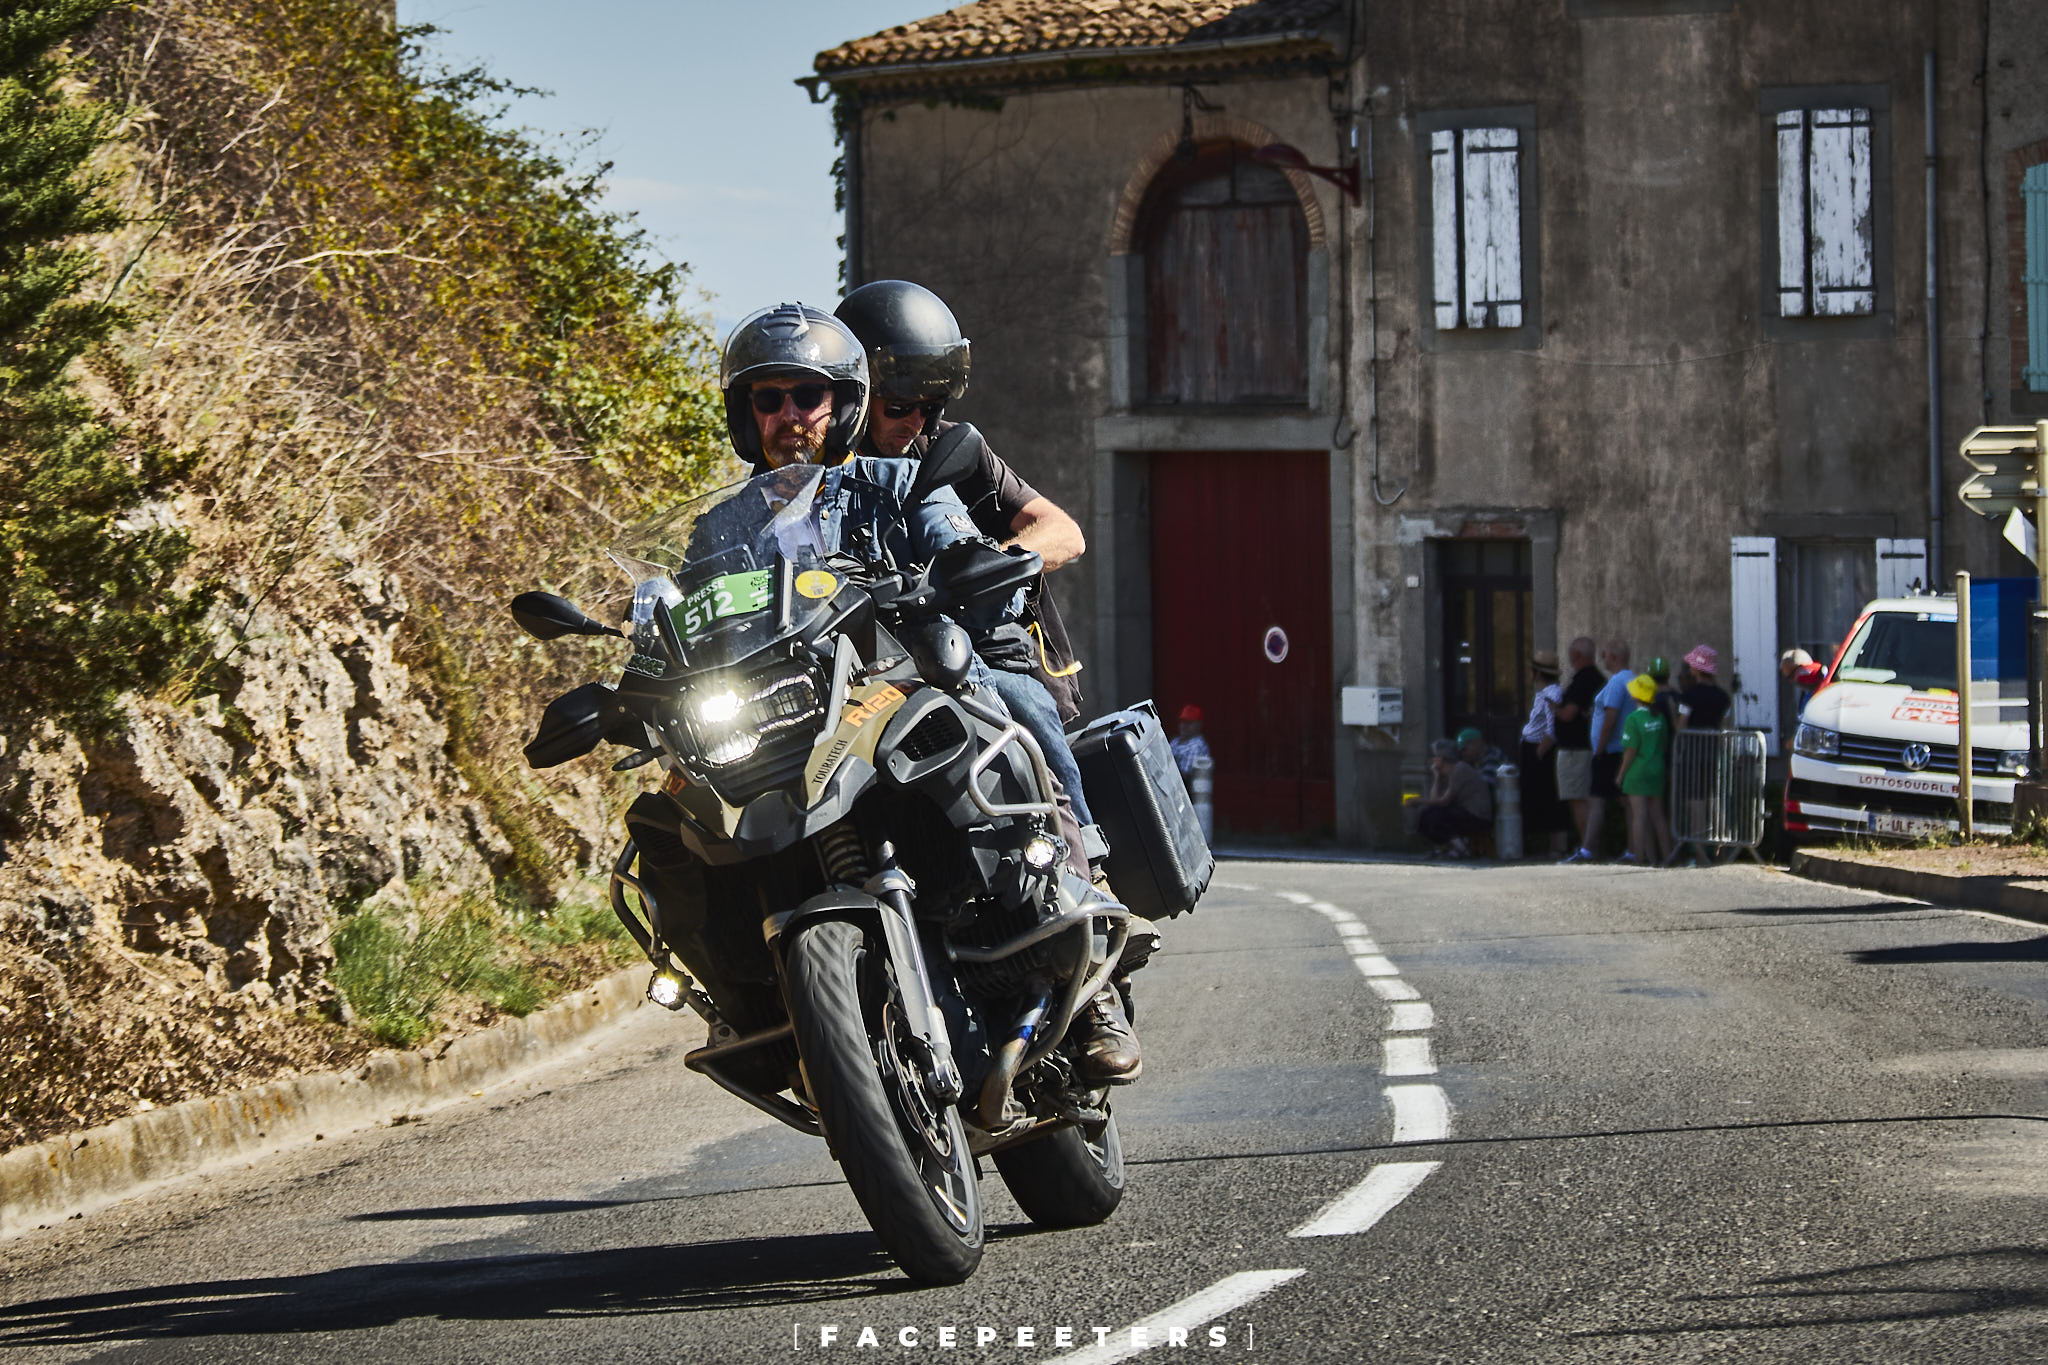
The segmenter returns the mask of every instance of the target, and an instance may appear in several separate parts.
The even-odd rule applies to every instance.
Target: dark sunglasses
[[[920,411],[928,421],[937,416],[943,405],[937,402],[905,402],[889,401],[882,404],[882,414],[891,420],[900,420]]]
[[[780,388],[756,386],[751,389],[752,404],[755,410],[764,415],[778,413],[783,409],[786,401],[793,400],[798,412],[815,412],[830,396],[832,391],[829,385],[805,384],[785,390]]]

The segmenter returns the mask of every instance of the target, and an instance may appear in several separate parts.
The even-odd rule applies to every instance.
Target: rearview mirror
[[[623,633],[590,617],[573,603],[558,595],[542,592],[525,592],[514,598],[508,607],[515,620],[529,635],[541,640],[551,640],[566,635],[606,635],[623,637]]]
[[[961,423],[947,430],[933,442],[923,457],[909,499],[911,506],[921,502],[938,488],[956,485],[973,474],[979,465],[983,439],[973,424]]]

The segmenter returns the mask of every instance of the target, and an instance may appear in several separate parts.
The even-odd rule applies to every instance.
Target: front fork
[[[904,1019],[922,1056],[915,1059],[927,1092],[941,1105],[955,1104],[964,1094],[964,1084],[955,1061],[945,1020],[935,997],[922,951],[918,944],[910,897],[915,887],[908,875],[890,861],[861,888],[879,904],[885,941],[904,1006]]]

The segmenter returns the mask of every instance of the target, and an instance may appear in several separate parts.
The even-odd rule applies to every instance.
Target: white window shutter
[[[1806,295],[1807,273],[1805,167],[1807,142],[1804,110],[1781,112],[1776,121],[1777,157],[1778,256],[1778,286],[1781,316],[1803,316],[1807,314]]]
[[[1461,231],[1457,157],[1457,134],[1446,129],[1431,134],[1433,304],[1436,327],[1445,330],[1459,327],[1459,242]]]
[[[1520,138],[1513,128],[1473,128],[1464,132],[1465,296],[1465,325],[1473,327],[1519,327],[1522,322],[1521,293],[1522,269],[1520,227]]]
[[[1731,611],[1733,654],[1732,686],[1734,726],[1776,733],[1778,715],[1777,570],[1774,537],[1732,537],[1731,542]]]
[[[1870,111],[1862,109],[1812,110],[1809,152],[1810,170],[1811,259],[1813,310],[1818,315],[1870,314],[1874,309]]]
[[[1877,539],[1876,544],[1876,567],[1875,588],[1877,597],[1903,597],[1917,589],[1926,590],[1930,588],[1926,558],[1926,543],[1924,539]]]

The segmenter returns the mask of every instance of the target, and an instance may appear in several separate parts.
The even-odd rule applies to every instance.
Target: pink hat
[[[1714,676],[1718,670],[1718,654],[1712,646],[1702,643],[1683,656],[1683,661],[1697,673]]]

